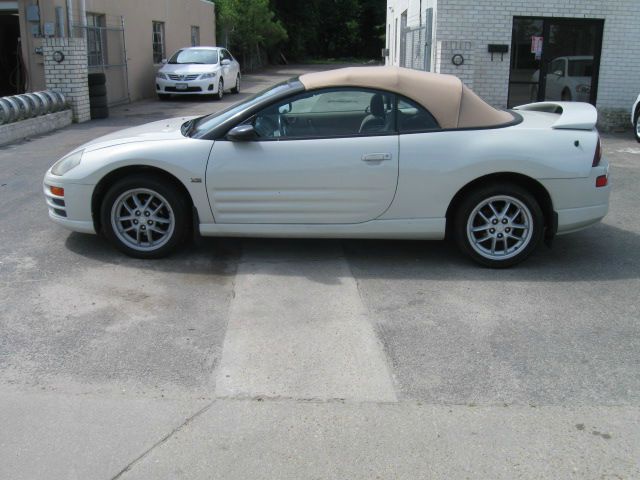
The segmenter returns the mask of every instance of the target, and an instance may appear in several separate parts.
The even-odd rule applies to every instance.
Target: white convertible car
[[[120,131],[82,145],[54,164],[44,178],[44,190],[51,220],[78,232],[104,234],[117,248],[134,257],[153,258],[168,255],[187,240],[196,227],[203,236],[237,236],[428,239],[453,238],[467,255],[489,267],[506,267],[523,260],[544,240],[585,227],[601,220],[609,209],[608,163],[602,158],[594,106],[581,103],[548,102],[524,105],[508,112],[495,109],[484,102],[455,77],[390,67],[358,67],[306,74],[278,85],[218,113],[198,118],[174,118]]]

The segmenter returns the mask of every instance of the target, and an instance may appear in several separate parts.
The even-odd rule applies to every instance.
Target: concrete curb
[[[0,146],[10,144],[28,137],[44,134],[67,126],[72,123],[72,111],[69,109],[62,111],[40,116],[0,126]]]

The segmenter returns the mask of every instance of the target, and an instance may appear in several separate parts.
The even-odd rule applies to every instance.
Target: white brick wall
[[[43,134],[58,129],[62,128],[72,123],[72,113],[70,109],[36,117],[0,126],[0,146],[12,143],[27,138]]]
[[[75,122],[82,122],[90,120],[89,92],[88,87],[88,71],[86,42],[84,38],[44,38],[43,43],[43,52],[46,88],[63,93],[70,104]],[[64,59],[61,63],[57,63],[53,58],[54,51],[63,51]]]
[[[604,19],[604,27],[597,100],[601,124],[605,128],[627,123],[628,112],[640,90],[640,57],[637,53],[640,36],[638,25],[640,18],[640,0],[438,0],[435,30],[436,57],[433,69],[439,72],[457,75],[489,103],[499,107],[506,107],[509,86],[510,54],[505,55],[503,62],[494,53],[494,62],[487,50],[488,43],[507,44],[511,50],[513,16],[587,18],[594,19]],[[415,11],[420,0],[388,0],[388,24],[392,24],[405,9],[409,12]],[[453,53],[463,53],[466,63],[459,68],[450,63]],[[412,20],[413,16],[408,13],[409,26],[417,25]],[[396,58],[388,63],[397,64]],[[423,0],[423,8],[427,2]]]

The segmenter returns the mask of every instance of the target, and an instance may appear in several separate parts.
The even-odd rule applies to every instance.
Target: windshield
[[[202,49],[185,49],[177,52],[172,56],[168,62],[170,64],[218,64],[218,50]]]
[[[250,109],[268,99],[297,88],[300,83],[296,82],[286,81],[269,88],[258,93],[240,103],[218,112],[197,119],[191,127],[189,136],[196,138],[200,138],[208,132],[232,118],[236,115]]]

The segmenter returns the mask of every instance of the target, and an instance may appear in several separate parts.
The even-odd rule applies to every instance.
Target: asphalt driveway
[[[116,129],[173,116],[202,114],[224,107],[248,94],[308,69],[293,67],[244,78],[243,95],[228,95],[222,102],[192,98],[160,102],[152,99],[112,110],[111,119],[82,124],[0,149],[0,479],[345,478],[469,478],[480,479],[549,478],[640,478],[640,179],[640,145],[629,135],[604,136],[604,150],[612,165],[612,210],[601,225],[556,239],[553,248],[541,247],[525,264],[500,272],[477,267],[444,242],[223,239],[200,239],[176,256],[160,261],[133,260],[120,254],[99,238],[69,232],[49,222],[41,188],[42,176],[51,163],[76,145]]]

